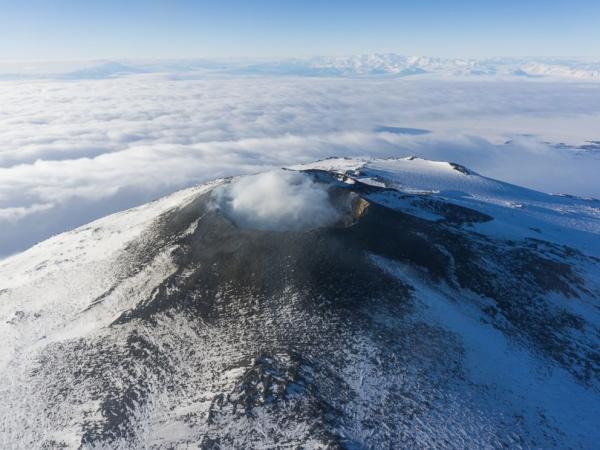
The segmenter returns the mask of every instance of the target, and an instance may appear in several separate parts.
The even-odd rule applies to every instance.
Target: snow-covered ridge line
[[[364,184],[382,184],[405,194],[431,195],[460,206],[471,208],[495,218],[492,222],[476,225],[478,231],[491,236],[509,239],[544,239],[579,249],[585,253],[600,257],[600,202],[595,199],[556,195],[536,191],[483,176],[467,168],[451,162],[429,160],[411,156],[404,158],[375,159],[333,158],[291,167],[298,170],[317,169],[348,175]]]
[[[444,58],[421,56],[407,56],[393,53],[339,56],[320,56],[307,58],[225,60],[199,59],[175,60],[102,60],[74,62],[0,62],[0,79],[100,79],[157,73],[174,74],[299,76],[352,77],[390,76],[397,77],[425,75],[446,78],[515,78],[536,79],[543,78],[600,81],[600,62],[569,59],[527,58],[504,58],[482,59]]]
[[[376,159],[333,158],[260,174],[217,180],[105,218],[52,238],[0,263],[0,448],[8,448],[289,448],[379,448],[383,447],[482,448],[592,448],[597,440],[598,374],[589,369],[598,358],[600,206],[598,201],[548,195],[485,177],[457,164],[413,157]],[[305,215],[328,216],[328,207],[346,215],[333,222],[309,223],[304,228],[260,227],[233,214],[242,199],[242,212],[273,219],[285,202]]]
[[[529,59],[458,59],[436,58],[421,56],[406,56],[387,53],[389,54],[371,54],[342,57],[322,57],[309,60],[307,64],[315,70],[332,71],[340,75],[397,75],[401,76],[427,74],[462,77],[473,76],[530,77],[556,77],[595,80],[600,80],[600,63],[567,60]]]

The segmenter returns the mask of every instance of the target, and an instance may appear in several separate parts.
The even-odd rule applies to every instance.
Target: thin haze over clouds
[[[93,1],[51,0],[0,0],[0,59],[51,59],[136,57],[157,58],[190,57],[283,57],[321,54],[330,55],[382,52],[458,57],[529,56],[554,56],[600,58],[600,3],[596,0],[452,0],[427,0],[415,1],[381,0],[358,1],[340,0],[252,0],[195,1],[191,0],[115,0]]]
[[[113,79],[83,80],[29,80],[0,82],[0,223],[3,235],[0,245],[0,256],[21,250],[40,240],[112,212],[145,202],[164,194],[217,177],[249,173],[335,155],[393,157],[415,154],[428,158],[455,161],[486,175],[545,191],[600,196],[598,152],[546,144],[564,142],[580,145],[586,140],[599,140],[600,94],[597,83],[575,83],[367,78],[363,79],[280,77],[238,77],[180,78],[162,74],[139,74]]]

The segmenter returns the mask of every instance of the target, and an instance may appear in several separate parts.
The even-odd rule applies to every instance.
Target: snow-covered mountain
[[[72,80],[77,79],[102,79],[154,73],[170,74],[178,78],[217,75],[247,75],[333,77],[361,77],[384,76],[399,77],[424,75],[445,78],[531,78],[600,81],[600,62],[568,59],[509,58],[476,59],[409,56],[391,53],[339,56],[321,56],[305,58],[220,60],[202,59],[172,60],[108,60],[75,62],[71,61],[60,64],[56,62],[4,62],[0,64],[0,79],[13,79],[48,78]]]
[[[394,54],[376,54],[345,58],[336,58],[324,59],[320,64],[341,68],[347,67],[351,73],[362,74],[382,73],[404,75],[426,73],[448,76],[498,76],[537,77],[548,76],[579,79],[600,80],[600,64],[566,60],[505,59],[453,59],[422,57],[405,57]],[[320,65],[315,62],[315,66]]]
[[[593,448],[600,439],[600,201],[545,194],[486,178],[456,164],[407,158],[388,160],[332,159],[253,176],[218,180],[106,218],[52,238],[0,263],[0,447],[6,448]]]

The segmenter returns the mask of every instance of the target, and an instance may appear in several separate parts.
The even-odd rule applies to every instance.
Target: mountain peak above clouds
[[[170,60],[136,60],[132,59],[68,62],[61,64],[54,62],[7,62],[0,64],[0,79],[27,78],[88,79],[112,78],[157,73],[181,76],[244,75],[331,77],[394,77],[421,76],[449,78],[516,78],[594,81],[600,80],[600,62],[568,59],[533,58],[494,58],[488,59],[446,58],[422,56],[407,56],[394,53],[375,53],[369,54],[338,56],[320,56],[300,58],[262,59],[213,59],[205,58]]]
[[[333,158],[258,175],[217,180],[105,218],[54,237],[0,263],[0,331],[4,344],[0,357],[2,444],[21,442],[23,447],[158,448],[242,448],[276,446],[316,448],[514,447],[591,448],[599,437],[594,417],[600,407],[599,330],[600,205],[597,201],[549,195],[490,179],[457,164],[411,157],[399,159],[363,159]]]

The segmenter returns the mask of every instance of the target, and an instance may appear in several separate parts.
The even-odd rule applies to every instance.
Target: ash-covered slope
[[[456,164],[410,158],[397,160],[331,160],[255,176],[221,180],[109,217],[44,242],[0,263],[0,442],[2,448],[472,448],[593,448],[599,440],[600,382],[599,276],[600,272],[600,203],[595,200],[543,194],[482,177]]]

